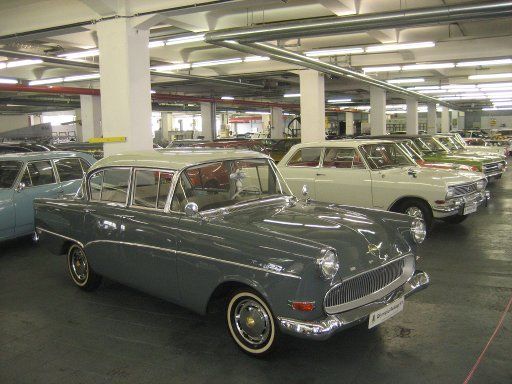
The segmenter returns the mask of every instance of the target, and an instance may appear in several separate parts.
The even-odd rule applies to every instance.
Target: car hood
[[[461,151],[456,152],[446,155],[447,158],[462,159],[466,159],[474,161],[480,161],[484,163],[500,161],[504,160],[501,156],[491,153],[480,153],[461,150]]]
[[[253,244],[263,244],[267,255],[281,256],[280,265],[292,272],[297,259],[307,258],[315,260],[320,257],[323,249],[332,248],[337,251],[340,263],[339,277],[344,278],[378,266],[403,255],[413,252],[416,246],[410,232],[412,218],[405,215],[382,211],[313,202],[307,204],[303,202],[287,203],[281,199],[281,203],[263,203],[237,210],[223,216],[219,224],[232,229],[234,235],[240,228],[253,234]],[[310,263],[315,267],[315,263]]]
[[[456,169],[447,169],[424,167],[404,167],[400,168],[384,169],[385,174],[392,177],[393,176],[403,178],[406,174],[410,179],[411,184],[415,182],[422,185],[428,185],[443,186],[465,184],[479,180],[485,177],[484,174],[476,172]],[[410,170],[414,171],[415,176],[409,176],[408,174]]]

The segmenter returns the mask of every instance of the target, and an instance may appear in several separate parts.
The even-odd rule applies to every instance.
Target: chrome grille
[[[462,185],[453,186],[454,194],[454,196],[459,196],[463,195],[470,194],[477,191],[477,186],[476,182],[474,183],[473,183]]]
[[[494,163],[484,164],[483,166],[483,170],[485,175],[496,173],[500,171],[498,162]]]
[[[401,258],[382,267],[367,272],[345,281],[341,283],[329,291],[325,299],[325,306],[326,308],[339,306],[365,297],[380,290],[389,285],[400,277],[403,273],[405,263],[405,259]]]

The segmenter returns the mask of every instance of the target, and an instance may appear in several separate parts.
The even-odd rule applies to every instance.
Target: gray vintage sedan
[[[227,328],[236,345],[249,354],[258,356],[269,352],[275,345],[281,332],[317,340],[326,339],[336,332],[364,322],[371,328],[401,311],[408,296],[428,286],[429,276],[415,267],[417,247],[425,238],[425,226],[421,219],[389,212],[313,202],[305,196],[294,197],[271,159],[265,155],[251,151],[219,149],[187,149],[143,152],[116,155],[98,161],[87,173],[81,190],[74,199],[39,199],[36,203],[36,225],[40,240],[58,254],[66,254],[69,273],[75,285],[89,291],[97,288],[104,276],[186,307],[204,315],[212,303],[224,302]]]

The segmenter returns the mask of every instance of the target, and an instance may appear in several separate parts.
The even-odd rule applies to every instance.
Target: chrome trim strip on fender
[[[44,232],[70,241],[74,242],[84,248],[84,244],[77,240],[60,234],[44,229],[40,227],[36,227],[35,230],[40,233],[40,232]]]
[[[223,263],[264,272],[292,278],[301,279],[301,277],[290,273],[279,272],[259,267],[247,265],[231,261],[218,259],[213,257],[198,254],[170,249],[157,247],[154,246],[137,243],[109,240],[94,240],[84,245],[86,247],[92,244],[103,243],[111,243],[127,245],[132,246],[152,249],[170,253],[181,254],[187,256],[195,257],[204,259]]]

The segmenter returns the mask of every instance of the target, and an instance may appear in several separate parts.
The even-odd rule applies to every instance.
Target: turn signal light
[[[300,311],[313,311],[315,308],[315,302],[310,302],[292,301],[291,304],[292,309]]]

